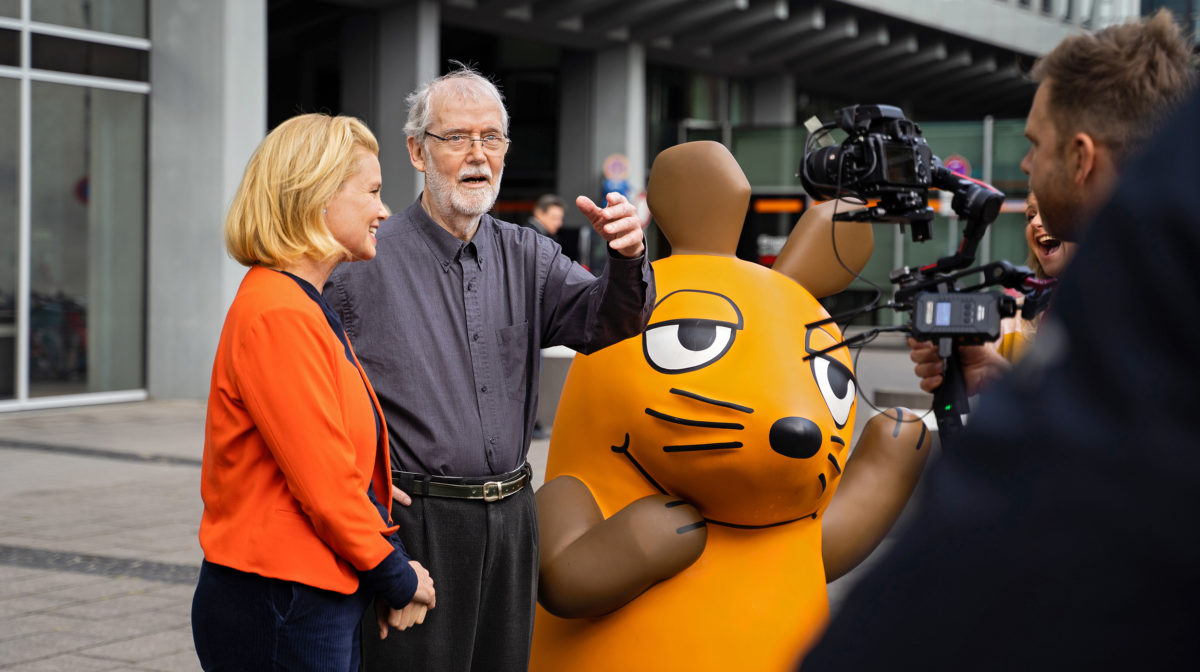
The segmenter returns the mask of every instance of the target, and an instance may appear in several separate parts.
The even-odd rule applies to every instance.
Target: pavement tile
[[[148,581],[131,577],[116,577],[68,590],[73,602],[84,603],[121,596],[150,594],[158,590],[162,586],[158,582]]]
[[[36,570],[31,570],[30,574],[21,579],[6,579],[0,576],[0,599],[51,592],[70,587],[76,587],[104,580],[103,577],[98,577],[81,574],[65,573]]]
[[[6,536],[4,539],[5,544],[11,546],[20,546],[51,551],[66,552],[77,552],[76,545],[69,539],[64,537],[61,535],[51,537],[29,536],[15,536],[11,538]]]
[[[59,619],[57,625],[64,630],[103,638],[107,641],[123,640],[129,637],[137,637],[180,628],[191,629],[192,623],[191,614],[173,607],[162,610],[126,613],[118,617],[109,618],[66,616],[57,612],[53,615]]]
[[[168,606],[155,612],[165,615],[163,617],[173,616],[190,625],[191,617],[191,595],[185,599],[180,599]]]
[[[96,637],[103,641],[109,641],[161,632],[181,627],[190,627],[190,618],[188,614],[180,614],[178,609],[161,610],[137,612],[120,615],[120,619],[69,615],[58,612],[35,614],[11,621],[19,626],[23,620],[29,619],[29,623],[23,627],[33,632],[53,632],[79,634]],[[10,621],[5,621],[6,629]]]
[[[55,609],[53,613],[84,618],[109,619],[119,617],[126,617],[145,612],[156,611],[171,606],[173,602],[172,598],[141,594],[133,594],[114,597],[73,604]]]
[[[40,633],[28,636],[0,642],[0,668],[11,665],[47,658],[60,653],[74,652],[86,647],[93,646],[106,640],[97,636],[60,633]]]
[[[46,546],[46,537],[41,536],[40,530],[26,529],[18,530],[14,529],[10,526],[0,524],[0,538],[2,538],[5,545],[33,548],[42,548]]]
[[[197,540],[193,547],[162,553],[148,553],[143,559],[161,563],[183,565],[192,565],[197,568],[197,572],[203,558],[203,552]]]
[[[0,619],[5,619],[9,617],[19,617],[27,614],[44,612],[59,608],[73,601],[69,596],[52,593],[28,595],[4,599],[0,599]]]
[[[201,672],[202,668],[194,651],[186,651],[154,660],[140,663],[137,669],[158,672]]]
[[[193,595],[195,587],[194,584],[183,585],[163,583],[153,594],[158,596],[171,597],[190,601]]]
[[[122,540],[125,549],[141,553],[138,557],[145,558],[147,553],[163,554],[185,552],[193,550],[191,539],[198,533],[195,529],[189,533],[177,534],[173,537],[167,534],[150,538]],[[195,558],[195,564],[199,564],[200,558]],[[194,545],[198,548],[198,542]]]
[[[6,566],[0,565],[0,583],[5,583],[22,581],[35,578],[42,575],[41,570],[16,566]]]
[[[190,616],[190,607],[195,589],[195,584],[182,585],[184,584],[163,584],[163,588],[153,593],[154,596],[172,600],[171,604],[158,612],[166,610],[173,610],[178,606],[183,608],[182,614],[186,616]]]
[[[67,631],[69,626],[75,623],[76,619],[52,615],[44,613],[35,613],[4,620],[4,629],[0,631],[0,641],[5,641],[34,634],[60,632]]]
[[[86,648],[85,653],[89,656],[119,660],[132,663],[140,663],[144,661],[154,661],[164,657],[187,652],[194,656],[194,646],[190,626],[167,631],[136,637],[122,641]]]
[[[15,672],[105,672],[113,670],[124,670],[128,669],[125,665],[111,660],[95,658],[73,654],[64,654],[3,668]]]
[[[87,526],[72,525],[70,535],[73,541],[83,544],[91,544],[98,540],[102,542],[124,535],[130,535],[134,532],[126,524],[108,523],[94,523]],[[140,529],[137,533],[141,533]]]

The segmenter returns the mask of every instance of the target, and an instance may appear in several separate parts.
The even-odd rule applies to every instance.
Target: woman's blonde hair
[[[278,126],[264,138],[249,161],[225,222],[225,242],[229,254],[241,264],[279,267],[303,258],[322,260],[343,255],[347,251],[329,232],[324,222],[322,211],[326,203],[357,170],[356,154],[362,149],[377,155],[379,150],[375,136],[359,119],[321,114],[306,114],[291,118]]]
[[[1024,214],[1027,228],[1030,222],[1039,211],[1037,200],[1034,192],[1030,191],[1027,196],[1024,210]],[[1048,277],[1037,256],[1033,248],[1029,248],[1026,265],[1034,271],[1035,277],[1044,279]]]

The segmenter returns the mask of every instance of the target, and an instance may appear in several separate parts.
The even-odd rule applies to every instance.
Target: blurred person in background
[[[557,242],[557,235],[563,224],[565,210],[563,202],[557,195],[548,193],[541,196],[536,202],[532,215],[526,220],[525,225],[541,234],[549,237]]]
[[[1077,243],[1061,241],[1049,234],[1043,225],[1038,208],[1036,195],[1031,191],[1027,196],[1025,210],[1026,225],[1025,232],[1029,253],[1026,264],[1038,279],[1057,279],[1065,270],[1077,248]],[[994,345],[996,351],[1008,364],[1015,364],[1033,342],[1038,326],[1045,316],[1045,308],[1030,319],[1025,319],[1020,313],[1001,322],[1001,337]]]

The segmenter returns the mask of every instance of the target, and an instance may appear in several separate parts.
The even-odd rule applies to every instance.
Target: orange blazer
[[[356,358],[352,365],[318,305],[288,275],[254,266],[247,273],[228,312],[214,362],[207,412],[201,483],[204,511],[198,535],[207,561],[268,577],[289,580],[345,594],[353,593],[359,584],[356,570],[371,570],[393,551],[387,536],[394,532],[367,496],[369,482],[379,502],[390,507],[391,481],[386,428],[377,435],[372,409],[380,406]]]

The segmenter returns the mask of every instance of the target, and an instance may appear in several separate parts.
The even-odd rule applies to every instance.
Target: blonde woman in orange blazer
[[[318,291],[338,262],[369,260],[375,255],[375,230],[387,214],[380,198],[381,183],[377,141],[369,129],[355,118],[310,114],[287,120],[265,138],[250,161],[224,226],[227,249],[238,262],[250,267],[227,314],[214,363],[207,414],[201,490],[205,506],[199,534],[205,557],[192,606],[193,633],[198,655],[205,670],[358,670],[360,620],[373,595],[378,595],[379,636],[420,623],[436,601],[432,578],[418,562],[409,559],[390,521],[391,482],[387,436],[378,402],[337,318]]]

